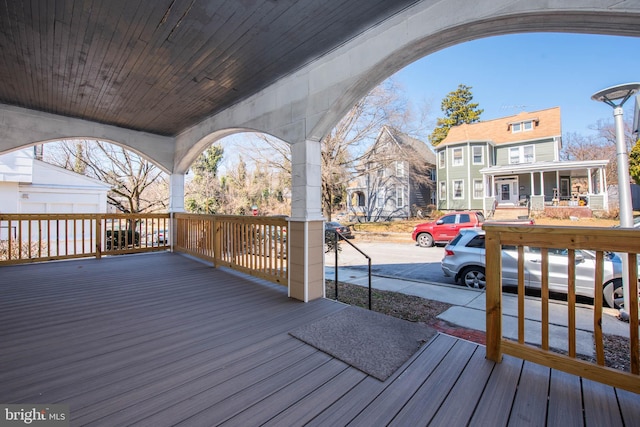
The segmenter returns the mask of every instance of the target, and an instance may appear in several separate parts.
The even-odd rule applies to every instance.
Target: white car
[[[485,232],[480,229],[463,229],[458,236],[445,247],[445,254],[441,264],[445,276],[451,277],[471,288],[484,289],[486,285],[485,268],[486,264],[485,249]],[[575,250],[575,286],[577,295],[593,298],[595,283],[595,253],[584,250]],[[597,287],[602,290],[605,303],[611,307],[618,307],[616,300],[621,296],[622,278],[622,264],[620,258],[614,254],[608,254],[604,260],[603,284]],[[568,272],[568,251],[564,249],[548,249],[549,273],[549,291],[567,294]],[[540,248],[524,247],[525,287],[541,289],[541,255]],[[517,286],[518,274],[518,253],[516,247],[502,247],[502,286]]]

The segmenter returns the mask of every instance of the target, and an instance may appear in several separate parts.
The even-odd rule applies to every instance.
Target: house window
[[[385,206],[385,202],[386,192],[384,187],[377,190],[376,206],[379,208],[383,208]]]
[[[444,168],[446,164],[445,157],[446,152],[443,150],[438,153],[439,161],[439,168]]]
[[[382,166],[378,168],[377,173],[377,177],[380,178],[384,178],[386,175],[386,171],[385,167]]]
[[[453,150],[453,160],[452,165],[455,166],[462,166],[463,164],[463,149],[461,148],[456,148],[454,149]]]
[[[463,180],[454,180],[453,183],[453,199],[462,199],[464,195],[463,192],[463,184],[464,186]]]
[[[535,159],[535,151],[533,145],[525,145],[527,146],[513,147],[509,148],[509,164],[529,163],[533,163]]]
[[[474,193],[473,195],[474,199],[482,199],[484,194],[484,189],[483,180],[481,179],[474,179],[473,184]]]
[[[484,163],[483,158],[483,147],[481,146],[474,146],[472,147],[473,153],[473,164],[476,165],[480,165]]]
[[[400,208],[405,206],[404,199],[404,194],[403,187],[401,186],[397,186],[395,192],[396,190],[396,207]]]
[[[529,121],[525,121],[511,124],[511,129],[512,133],[518,133],[524,131],[529,131],[533,130],[534,124],[532,120],[527,120]]]
[[[403,161],[396,161],[396,176],[399,177],[404,177],[405,175],[405,165]]]
[[[509,163],[512,164],[516,164],[520,163],[520,152],[519,147],[511,147],[509,150]]]
[[[532,145],[528,145],[523,147],[523,162],[526,163],[533,163],[534,161],[534,146]]]
[[[446,200],[446,183],[445,181],[441,181],[439,187],[439,200]]]

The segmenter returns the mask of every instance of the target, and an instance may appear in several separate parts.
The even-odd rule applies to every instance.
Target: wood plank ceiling
[[[175,135],[182,130],[252,94],[409,5],[417,0],[80,0],[8,0],[0,3],[0,102],[62,115],[81,118],[162,135]]]

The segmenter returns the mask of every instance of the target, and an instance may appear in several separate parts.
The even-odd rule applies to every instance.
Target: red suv
[[[481,212],[469,211],[462,211],[447,214],[432,222],[418,224],[414,229],[412,233],[412,239],[417,242],[420,247],[430,247],[437,243],[446,243],[454,239],[461,229],[466,228],[480,227],[484,221],[484,217]]]

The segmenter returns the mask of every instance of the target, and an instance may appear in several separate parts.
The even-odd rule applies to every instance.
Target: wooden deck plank
[[[529,362],[525,362],[521,374],[516,395],[509,420],[509,426],[537,426],[544,425],[547,417],[547,410],[550,369],[546,367]]]
[[[482,395],[477,405],[469,425],[482,427],[489,425],[497,427],[507,425],[512,405],[514,400],[523,363],[523,361],[509,356],[504,356],[502,362],[496,365],[487,383],[486,390]]]
[[[142,393],[136,392],[136,401],[127,400],[128,406],[123,409],[118,409],[116,404],[106,413],[97,405],[100,413],[113,425],[133,424],[146,425],[173,425],[202,411],[215,404],[228,398],[257,383],[268,384],[276,377],[288,381],[291,376],[299,375],[311,366],[316,367],[321,366],[329,361],[329,357],[305,346],[301,346],[292,351],[280,355],[261,364],[250,363],[230,364],[199,377],[194,378],[176,386],[172,385],[161,387],[147,387],[152,394],[150,398]],[[77,420],[84,425],[86,418]]]
[[[549,396],[549,401],[547,417],[547,425],[551,426],[560,425],[567,427],[580,427],[584,426],[584,422],[581,386],[580,378],[576,376],[561,371],[553,370],[551,372]]]
[[[454,338],[443,335],[438,335],[428,345],[428,353],[422,352],[420,357],[408,366],[404,372],[401,381],[395,380],[376,397],[349,425],[356,426],[368,426],[373,418],[382,425],[389,423],[407,400],[412,397],[428,376],[432,374],[442,360],[457,342]],[[421,373],[419,375],[412,375],[413,370]]]
[[[458,340],[438,366],[395,416],[389,424],[390,426],[427,425],[444,401],[460,376],[478,346],[468,341]]]
[[[433,425],[443,425],[460,426],[468,424],[475,409],[475,405],[479,400],[484,390],[489,377],[495,365],[495,363],[486,359],[485,354],[485,350],[483,346],[478,346],[475,350],[472,357],[453,388],[435,415],[429,422]],[[460,402],[466,402],[461,405]]]
[[[633,425],[638,423],[640,419],[640,405],[638,402],[638,395],[634,393],[624,390],[616,389],[618,400],[624,423],[624,425],[629,426]]]
[[[617,401],[615,390],[613,387],[582,378],[582,385],[584,404],[584,412],[585,424],[588,426],[607,426],[612,427],[624,425]],[[636,419],[634,423],[639,422]]]
[[[267,422],[262,426],[292,426],[305,425],[323,411],[334,402],[343,396],[342,391],[346,392],[362,382],[368,376],[357,369],[346,369],[337,376],[307,395]]]
[[[141,425],[210,425],[226,421],[230,425],[250,424],[291,425],[377,425],[389,422],[440,425],[505,425],[523,420],[514,415],[540,409],[542,401],[524,401],[535,389],[545,388],[534,380],[539,367],[507,356],[501,365],[484,359],[486,348],[440,333],[383,383],[291,337],[287,332],[344,309],[345,305],[322,299],[305,304],[287,298],[286,288],[170,253],[151,254],[0,267],[0,401],[6,403],[58,403],[70,405],[72,425],[115,425],[137,423]],[[588,426],[606,421],[606,425],[633,425],[640,417],[640,396],[551,371],[549,389],[548,424],[574,425],[583,409]]]
[[[355,369],[336,359],[332,359],[325,365],[311,371],[273,393],[268,390],[252,390],[251,393],[253,402],[243,410],[219,425],[244,427],[242,426],[260,425],[285,411],[289,413],[289,408],[293,407],[299,400],[325,385],[333,379],[346,371]]]

